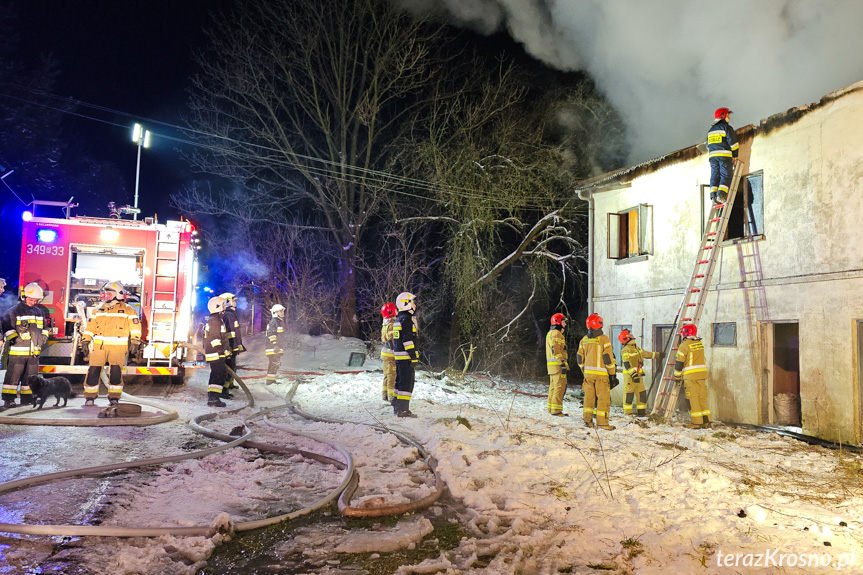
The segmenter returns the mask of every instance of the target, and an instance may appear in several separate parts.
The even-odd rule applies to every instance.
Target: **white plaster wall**
[[[804,432],[834,440],[861,442],[859,390],[857,371],[855,320],[863,318],[863,126],[863,92],[852,92],[803,116],[798,121],[746,142],[741,151],[748,173],[764,170],[764,240],[724,245],[699,327],[707,345],[711,410],[718,419],[764,424],[759,402],[764,375],[759,326],[764,322],[794,321],[799,323],[801,396]],[[595,310],[604,317],[605,325],[632,324],[643,348],[654,349],[652,325],[672,323],[693,267],[700,240],[701,210],[700,186],[709,182],[709,167],[706,155],[639,177],[627,188],[596,194]],[[606,257],[607,213],[628,209],[641,203],[653,205],[654,254],[645,261],[617,265]],[[737,348],[710,347],[711,322],[737,321]],[[763,275],[762,288],[742,287],[744,279],[755,279],[755,274],[741,274],[741,264],[751,271],[756,264]],[[622,386],[612,393],[618,404],[622,398]]]

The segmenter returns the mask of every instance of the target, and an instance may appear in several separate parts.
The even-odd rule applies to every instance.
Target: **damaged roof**
[[[707,152],[706,144],[702,143],[674,151],[664,155],[624,168],[602,174],[593,178],[581,181],[575,188],[576,192],[589,191],[601,191],[606,188],[624,185],[643,175],[655,172],[662,168],[692,159]],[[738,142],[743,143],[759,135],[765,135],[781,127],[795,123],[804,116],[846,95],[863,89],[863,80],[847,87],[824,96],[817,102],[789,109],[784,112],[778,113],[761,120],[758,126],[747,125],[737,130]]]

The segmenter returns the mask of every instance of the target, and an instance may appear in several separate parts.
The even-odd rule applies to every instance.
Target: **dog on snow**
[[[55,377],[47,379],[39,375],[32,375],[27,378],[27,384],[33,393],[34,402],[33,409],[42,409],[47,399],[52,396],[56,397],[55,407],[59,405],[61,398],[63,401],[63,407],[66,407],[68,399],[76,397],[76,393],[72,392],[71,384],[67,378],[63,377]]]

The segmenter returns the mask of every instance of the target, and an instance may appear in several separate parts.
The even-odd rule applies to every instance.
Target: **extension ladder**
[[[673,376],[676,354],[680,341],[679,331],[683,324],[698,324],[708,292],[721,244],[724,239],[738,187],[743,171],[742,162],[738,162],[735,167],[725,203],[716,203],[712,206],[698,252],[695,266],[673,325],[673,330],[663,357],[664,363],[662,376],[655,396],[651,413],[669,419],[675,412],[682,385]]]
[[[176,349],[176,334],[179,266],[180,250],[180,235],[178,231],[168,230],[159,230],[157,236],[150,322],[150,343],[154,349],[154,356],[147,357],[147,368],[160,366],[171,367]]]

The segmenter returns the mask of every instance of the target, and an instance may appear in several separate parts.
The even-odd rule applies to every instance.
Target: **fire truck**
[[[108,281],[120,281],[127,290],[127,301],[138,313],[142,326],[142,345],[138,357],[130,357],[123,373],[130,375],[169,376],[173,382],[182,381],[187,350],[179,344],[190,341],[194,330],[193,315],[197,269],[197,232],[189,221],[170,221],[162,223],[153,218],[138,220],[90,217],[71,217],[60,219],[33,216],[25,211],[21,246],[20,287],[36,281],[43,289],[45,296],[41,303],[49,319],[51,333],[48,344],[41,351],[40,371],[44,373],[67,374],[86,374],[88,367],[84,362],[81,335],[98,303],[100,288]]]

